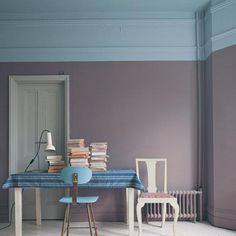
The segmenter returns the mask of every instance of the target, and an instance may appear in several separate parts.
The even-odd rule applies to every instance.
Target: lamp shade
[[[46,151],[55,151],[56,150],[54,145],[52,143],[52,137],[51,132],[47,132],[47,144],[45,150]]]

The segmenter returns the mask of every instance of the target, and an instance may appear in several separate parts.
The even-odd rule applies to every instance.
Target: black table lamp
[[[45,148],[45,151],[50,152],[54,152],[56,150],[54,145],[52,143],[52,136],[50,131],[46,129],[42,131],[40,135],[39,142],[36,142],[36,144],[38,144],[37,150],[36,154],[31,161],[30,161],[25,170],[25,172],[29,170],[28,169],[31,165],[31,163],[32,165],[37,157],[38,159],[38,169],[33,171],[37,172],[41,172],[42,170],[40,168],[40,160],[39,160],[40,158],[39,153],[41,145],[42,144],[47,144]],[[47,133],[47,140],[46,142],[42,140],[43,135],[46,131]]]

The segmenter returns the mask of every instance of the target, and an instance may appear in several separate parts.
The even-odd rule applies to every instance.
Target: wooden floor
[[[236,231],[227,230],[211,226],[207,223],[178,222],[177,227],[177,236],[236,236]],[[41,226],[36,226],[35,222],[31,221],[23,221],[23,236],[60,236],[61,221],[43,221]],[[98,228],[99,236],[121,236],[128,235],[128,227],[124,223],[116,222],[110,222],[104,223],[98,222]],[[173,236],[172,231],[172,223],[167,221],[164,230],[157,225],[160,223],[154,223],[151,225],[143,224],[143,236]],[[86,227],[85,229],[71,229],[70,236],[80,235],[81,236],[89,236],[89,231]],[[14,236],[14,226],[10,226],[12,227],[0,231],[0,236]],[[86,226],[86,223],[80,223],[79,226]],[[138,235],[136,226],[134,236]],[[0,228],[4,226],[4,224],[0,224]],[[75,225],[78,226],[78,224]]]

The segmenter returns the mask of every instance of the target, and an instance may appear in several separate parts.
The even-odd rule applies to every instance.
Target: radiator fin
[[[178,221],[179,220],[187,221],[191,221],[196,222],[196,220],[202,221],[202,191],[198,191],[192,190],[184,191],[180,190],[182,191],[169,191],[168,193],[176,197],[180,208]],[[161,220],[162,216],[162,208],[161,204],[155,203],[149,203],[147,204],[146,205],[146,217],[147,221]],[[166,220],[173,220],[174,216],[174,211],[172,207],[168,204],[167,203],[166,214]]]

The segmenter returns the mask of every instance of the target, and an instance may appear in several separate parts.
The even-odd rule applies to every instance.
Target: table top
[[[93,172],[91,180],[86,184],[82,184],[78,187],[109,188],[134,188],[139,190],[144,191],[144,186],[138,177],[135,171],[131,169],[112,169],[107,171],[99,172]],[[71,187],[71,185],[64,183],[61,178],[60,173],[50,173],[44,172],[46,173],[30,172],[21,172],[23,173],[12,174],[4,183],[2,187],[3,189],[14,188],[64,188]]]

